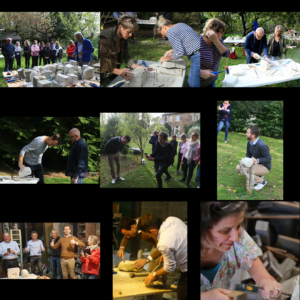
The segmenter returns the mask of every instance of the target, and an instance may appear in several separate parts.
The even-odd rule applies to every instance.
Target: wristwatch
[[[147,264],[148,263],[151,261],[147,258],[145,259]]]
[[[153,276],[156,277],[157,277],[156,272],[157,271],[153,272]]]

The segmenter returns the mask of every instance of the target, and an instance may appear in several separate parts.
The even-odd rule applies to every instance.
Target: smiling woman
[[[201,202],[201,212],[200,217],[201,223],[200,230],[201,234],[200,238],[201,244],[201,299],[230,299],[227,295],[231,280],[237,269],[242,269],[246,270],[259,286],[263,287],[261,293],[264,298],[268,298],[269,296],[276,297],[280,295],[281,286],[268,272],[258,257],[259,249],[255,242],[246,231],[247,221],[244,217],[247,207],[247,202],[243,201],[220,201],[218,202],[210,201]]]

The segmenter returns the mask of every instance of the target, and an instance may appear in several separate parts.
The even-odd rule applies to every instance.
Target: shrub
[[[129,146],[128,144],[125,144],[121,152],[122,155],[123,153],[125,159],[125,154],[126,156],[129,152],[130,147]]]
[[[195,125],[191,127],[190,128],[187,133],[187,134],[189,138],[193,131],[194,132],[195,132],[199,134],[199,139],[200,137],[200,126],[196,125]]]

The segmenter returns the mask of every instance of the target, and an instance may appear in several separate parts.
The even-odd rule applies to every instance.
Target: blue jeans
[[[29,176],[35,176],[35,178],[39,178],[39,180],[37,184],[44,184],[43,171],[43,169],[42,164],[34,165],[30,165],[25,162],[24,161],[24,165],[28,167],[30,167],[32,174]]]
[[[225,141],[227,141],[229,127],[230,125],[231,124],[227,121],[223,122],[225,121],[220,121],[217,129],[217,137],[219,133],[219,132],[222,128],[224,125],[225,122]]]
[[[68,55],[67,59],[69,63],[69,60],[75,60],[75,57],[69,57]]]
[[[216,87],[216,81],[213,82],[213,83],[205,87],[207,88],[211,88]]]
[[[200,187],[200,165],[198,165],[197,174],[198,175],[196,175],[199,187]]]
[[[8,69],[9,71],[12,70],[13,66],[13,64],[14,58],[6,58],[5,56],[5,71],[4,69],[5,73]]]
[[[57,267],[61,278],[62,280],[63,278],[63,276],[61,268],[60,257],[52,257],[51,255],[50,261],[53,274],[53,278],[51,279],[57,279]]]
[[[83,277],[83,279],[97,279],[97,275],[92,274],[82,273]]]
[[[188,80],[189,87],[200,87],[200,53],[194,55],[190,58],[191,64],[191,66],[190,70]]]
[[[77,184],[83,184],[83,179],[85,178],[82,178],[78,177],[77,182]],[[70,176],[71,182],[72,180],[72,178],[74,177]]]

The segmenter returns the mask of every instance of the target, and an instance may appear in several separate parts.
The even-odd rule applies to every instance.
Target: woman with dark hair
[[[28,40],[25,40],[24,44],[24,48],[25,64],[25,68],[29,68],[30,66],[31,49],[31,46]]]
[[[171,154],[172,164],[171,162],[171,167],[173,167],[174,159],[175,155],[177,155],[177,149],[178,143],[176,139],[176,135],[172,135],[172,141],[171,139],[170,144],[172,144],[174,148]]]
[[[223,104],[220,104],[218,108],[219,118],[219,124],[217,128],[217,136],[224,125],[225,123],[225,143],[227,143],[228,134],[229,132],[229,128],[231,120],[231,113],[232,107],[230,103],[229,105],[229,100],[224,100]]]
[[[297,46],[287,46],[285,43],[285,37],[281,35],[283,28],[281,25],[277,25],[275,28],[275,32],[269,35],[267,43],[268,49],[268,54],[270,58],[271,56],[271,61],[275,61],[280,59],[281,58],[283,53],[283,49],[291,49]]]
[[[201,267],[200,271],[201,275],[201,300],[213,299],[218,300],[231,300],[226,294],[230,293],[229,288],[231,279],[234,275],[237,269],[245,269],[255,281],[258,286],[263,287],[261,291],[261,295],[264,299],[277,298],[281,292],[281,284],[274,279],[268,272],[258,256],[259,252],[259,248],[246,231],[246,222],[245,213],[247,209],[247,201],[204,201],[200,203],[200,221]]]
[[[39,55],[39,66],[43,65],[41,63],[42,59],[43,61],[45,66],[44,50],[45,46],[45,45],[43,41],[41,41],[39,47],[40,50]]]
[[[128,40],[132,35],[134,31],[138,30],[138,26],[135,19],[131,16],[125,14],[118,18],[118,25],[114,27],[101,31],[100,40],[100,53],[101,69],[102,67],[102,59],[106,60],[106,64],[110,67],[106,70],[102,70],[107,73],[102,75],[103,77],[103,81],[101,81],[104,87],[106,86],[114,79],[119,75],[123,78],[128,81],[133,79],[133,73],[129,70],[139,68],[146,71],[148,73],[148,68],[137,65],[137,59],[132,59],[128,49]],[[103,48],[101,36],[106,37],[109,42]],[[126,68],[120,69],[120,67],[124,60],[126,64]],[[107,61],[111,56],[114,60],[110,65]]]

